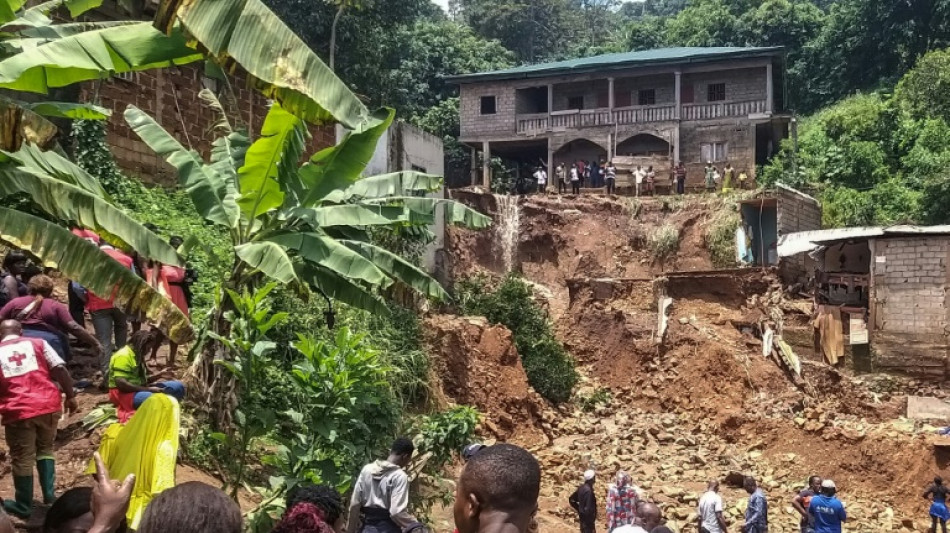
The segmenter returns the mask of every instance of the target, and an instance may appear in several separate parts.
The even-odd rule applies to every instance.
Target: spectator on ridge
[[[66,306],[52,298],[54,284],[52,279],[45,275],[38,275],[31,278],[28,285],[30,295],[14,298],[0,309],[0,320],[16,319],[23,327],[24,336],[45,339],[66,363],[71,359],[68,334],[71,334],[98,353],[102,348],[98,340],[75,321]]]
[[[510,444],[496,444],[480,451],[467,462],[458,480],[453,511],[456,526],[460,533],[487,533],[500,531],[522,533],[529,531],[538,507],[541,474],[539,462],[526,450]]]

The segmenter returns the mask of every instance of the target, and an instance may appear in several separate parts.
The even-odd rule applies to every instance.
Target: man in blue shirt
[[[842,533],[842,524],[846,521],[847,517],[844,504],[835,497],[836,487],[832,480],[827,479],[822,482],[820,494],[813,497],[808,508],[809,514],[813,517],[815,533]]]
[[[741,533],[768,533],[768,506],[766,498],[762,490],[758,488],[756,480],[751,476],[744,479],[744,488],[750,495],[745,515],[745,523],[741,528]]]

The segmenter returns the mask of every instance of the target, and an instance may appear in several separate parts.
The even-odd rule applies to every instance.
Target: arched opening
[[[617,155],[624,156],[637,156],[641,157],[658,156],[666,157],[670,155],[670,144],[667,140],[652,134],[645,133],[641,133],[628,138],[617,145],[616,150]]]
[[[605,161],[607,157],[607,151],[597,144],[586,139],[577,139],[567,143],[554,152],[554,165],[563,163],[569,166],[573,163],[580,161],[584,161],[590,163]]]

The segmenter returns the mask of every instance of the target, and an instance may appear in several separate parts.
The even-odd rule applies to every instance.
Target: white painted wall
[[[372,157],[363,175],[368,176],[393,172],[415,170],[444,177],[444,152],[442,139],[403,122],[395,122],[380,139]],[[440,252],[444,247],[444,232],[445,226],[444,211],[439,209],[434,227],[430,228],[437,238],[426,249],[423,255],[423,267],[430,273],[435,273],[438,268]],[[343,127],[337,126],[336,132],[337,142],[340,142],[347,132]],[[428,197],[444,198],[444,188],[429,194]]]

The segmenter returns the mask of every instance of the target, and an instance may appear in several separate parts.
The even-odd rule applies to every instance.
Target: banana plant
[[[363,178],[362,173],[373,154],[378,140],[392,122],[393,110],[378,111],[377,125],[360,133],[351,132],[337,145],[318,152],[300,165],[307,136],[306,123],[274,101],[269,110],[257,139],[251,142],[246,132],[234,128],[222,113],[216,120],[215,129],[219,134],[213,144],[208,162],[182,145],[147,114],[131,105],[124,114],[132,130],[151,148],[178,170],[180,186],[188,192],[200,215],[210,223],[221,226],[231,235],[235,264],[228,287],[242,287],[261,276],[283,283],[309,287],[337,300],[374,312],[388,312],[381,292],[398,282],[427,298],[442,300],[448,296],[440,284],[412,263],[372,243],[367,230],[372,227],[427,224],[434,221],[437,210],[443,209],[446,222],[476,228],[486,227],[491,219],[451,200],[414,196],[440,189],[441,177],[415,172],[400,172]],[[205,89],[200,98],[212,102],[215,96]]]

